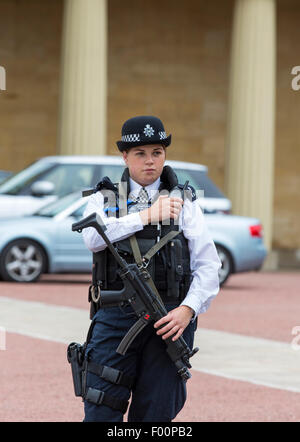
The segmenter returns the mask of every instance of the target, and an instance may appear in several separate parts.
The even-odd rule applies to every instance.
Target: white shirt
[[[147,186],[145,186],[145,188],[151,200],[155,197],[159,187],[160,183],[160,178],[158,178],[155,182]],[[137,183],[131,178],[129,176],[130,194],[131,196],[137,197],[141,188],[141,185]]]
[[[190,266],[193,277],[192,283],[186,296],[180,305],[186,305],[193,309],[195,313],[195,317],[200,313],[205,312],[219,291],[219,282],[218,271],[221,265],[215,246],[208,231],[202,211],[197,201],[192,202],[186,199],[177,222],[187,240],[190,253]],[[139,213],[132,213],[119,218],[111,216],[108,217],[104,211],[104,198],[100,191],[91,195],[84,213],[84,218],[94,212],[99,213],[106,225],[107,229],[105,232],[111,242],[119,241],[128,237],[138,231],[143,230],[144,226],[141,220]],[[91,227],[83,230],[83,238],[87,248],[93,252],[97,252],[103,250],[107,247],[105,242],[95,229]],[[145,187],[152,200],[159,189],[160,182],[160,178],[150,185]],[[130,191],[134,196],[138,195],[141,186],[130,178]]]

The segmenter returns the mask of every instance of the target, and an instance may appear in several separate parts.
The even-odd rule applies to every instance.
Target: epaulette
[[[197,198],[196,192],[194,188],[194,187],[190,186],[189,184],[184,192],[186,193],[183,195],[185,198],[189,198],[191,201],[195,201]],[[183,190],[184,186],[183,184],[178,184],[177,187],[181,190]]]
[[[115,192],[117,191],[117,188],[114,183],[113,184],[109,177],[105,176],[100,182],[98,182],[96,186],[92,189],[90,189],[82,191],[82,197],[90,196],[90,195],[99,191],[103,189],[106,189],[111,190]]]

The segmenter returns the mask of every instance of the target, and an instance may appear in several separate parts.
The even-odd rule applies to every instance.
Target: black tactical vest
[[[176,237],[168,241],[150,260],[147,268],[162,299],[166,303],[180,303],[187,293],[191,283],[192,277],[190,267],[190,256],[187,241],[182,232],[179,232]],[[118,274],[118,265],[108,248],[93,254],[93,284],[99,285],[102,290],[120,290],[123,286],[121,279]],[[159,223],[156,225],[146,225],[142,230],[135,233],[139,248],[143,257],[153,245],[171,231],[179,231],[179,226],[171,222],[170,226]],[[159,191],[166,190],[169,192],[183,189],[183,185],[179,184],[175,172],[169,166],[165,166],[161,178],[161,183]],[[117,249],[120,255],[129,263],[135,262],[129,238],[113,243]],[[94,192],[106,189],[114,191],[116,196],[117,210],[113,212],[113,216],[119,217],[119,212],[118,208],[120,195],[117,186],[112,183],[106,176],[96,187]],[[122,176],[121,181],[127,183],[127,201],[129,190],[129,175],[127,167]],[[189,186],[188,189],[190,199],[195,199],[195,190]],[[110,208],[106,208],[108,212]]]

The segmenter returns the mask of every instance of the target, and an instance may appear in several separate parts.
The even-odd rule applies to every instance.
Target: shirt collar
[[[160,176],[156,181],[149,185],[145,186],[145,188],[147,191],[151,199],[153,199],[159,188],[160,184]],[[142,186],[136,182],[130,177],[129,178],[130,190],[130,194],[135,197],[137,197]]]

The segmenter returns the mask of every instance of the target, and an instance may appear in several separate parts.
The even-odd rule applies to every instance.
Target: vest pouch
[[[98,284],[102,286],[102,285],[106,279],[107,254],[107,249],[103,250],[105,251],[97,252],[93,253],[93,262],[92,273],[93,285]]]
[[[136,233],[136,237],[138,241],[139,251],[140,249],[141,256],[144,256],[151,248],[155,243],[156,242],[155,238],[140,238]],[[120,253],[122,252],[124,253],[128,253],[132,255],[133,255],[133,253],[130,242],[129,238],[125,238],[127,239],[115,243]]]
[[[129,255],[132,255],[132,251],[131,246],[129,240],[125,239],[126,240],[115,242],[114,245],[120,255],[126,260],[128,260],[125,258]]]
[[[90,304],[90,319],[92,319],[100,307],[99,298],[99,294],[101,289],[105,289],[106,282],[107,280],[106,276],[107,268],[107,249],[99,252],[93,253],[92,279],[92,285],[90,285],[88,293],[88,300]]]
[[[180,283],[183,277],[183,270],[182,247],[182,242],[178,239],[172,239],[166,244],[167,250],[168,259],[167,282],[167,297],[174,298],[178,299],[180,295]]]
[[[193,279],[193,278],[192,274],[186,274],[183,279],[183,280],[180,284],[181,293],[180,298],[181,296],[181,300],[183,300],[187,292],[188,292]]]
[[[111,283],[115,283],[118,278],[119,280],[119,277],[117,273],[117,271],[119,267],[117,262],[111,252],[108,249],[107,258],[107,270],[106,281],[108,285],[108,287],[110,287]],[[122,257],[124,256],[120,253]],[[118,250],[117,250],[118,252],[120,251]]]

